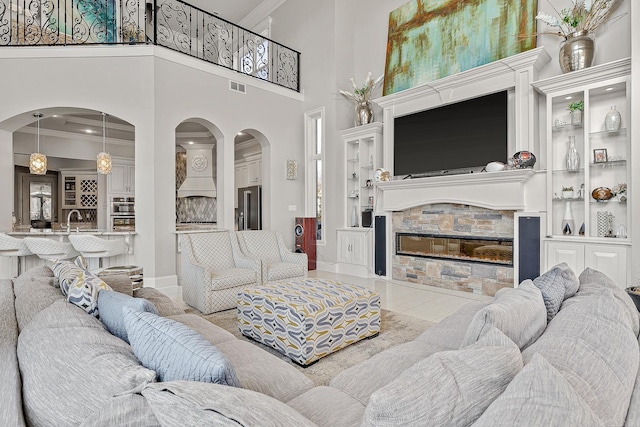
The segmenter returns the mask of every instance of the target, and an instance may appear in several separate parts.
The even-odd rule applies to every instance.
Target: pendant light
[[[44,114],[40,113],[36,113],[32,115],[37,118],[37,128],[36,149],[35,153],[31,154],[29,164],[29,169],[31,174],[42,175],[46,174],[47,170],[47,157],[43,154],[39,152],[40,132],[40,120]]]
[[[103,151],[97,155],[97,172],[101,174],[110,174],[112,170],[112,166],[111,155],[106,152],[106,118],[107,114],[103,112]]]

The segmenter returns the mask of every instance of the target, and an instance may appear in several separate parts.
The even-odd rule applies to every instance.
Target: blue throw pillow
[[[579,281],[575,274],[566,263],[562,263],[555,266],[551,269],[533,280],[534,285],[541,291],[547,312],[547,317],[548,323],[555,316],[560,309],[562,302],[576,293],[579,285]]]
[[[144,366],[155,371],[160,382],[185,380],[215,383],[239,387],[239,381],[232,366],[224,354],[217,349],[200,334],[180,323],[151,313],[136,311],[124,306],[123,310],[125,325],[130,343],[135,355]]]
[[[129,343],[129,341],[124,321],[123,307],[128,307],[134,310],[158,314],[156,307],[149,301],[143,298],[135,298],[119,292],[103,290],[98,295],[98,310],[100,314],[100,319],[108,331],[113,335]]]

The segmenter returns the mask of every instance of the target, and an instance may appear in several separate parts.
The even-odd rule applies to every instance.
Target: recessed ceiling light
[[[611,91],[615,89],[612,87],[607,88],[605,90],[607,91]]]
[[[565,99],[570,100],[568,99],[572,99],[572,96],[567,96]]]
[[[193,141],[189,141],[188,144],[192,145],[195,143]]]
[[[61,117],[59,115],[55,114],[51,116],[54,118],[56,118]]]
[[[95,132],[91,129],[86,129],[85,132],[90,134]]]
[[[238,131],[237,136],[241,136],[244,135],[244,132],[239,132]]]

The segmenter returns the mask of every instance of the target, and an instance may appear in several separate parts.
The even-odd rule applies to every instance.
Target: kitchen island
[[[136,265],[134,249],[135,231],[116,231],[96,229],[87,229],[77,228],[70,231],[69,232],[63,229],[38,229],[11,231],[5,231],[4,234],[17,238],[31,237],[49,239],[56,242],[69,242],[69,235],[92,235],[107,240],[123,240],[126,245],[126,249],[125,253],[119,255],[103,258],[103,267],[110,267],[124,265]],[[13,277],[18,273],[17,268],[17,257],[5,257],[1,270],[2,272],[2,278],[9,278]],[[51,264],[51,262],[34,255],[22,257],[22,271],[38,266]],[[93,259],[89,262],[92,269],[97,262],[97,259]]]

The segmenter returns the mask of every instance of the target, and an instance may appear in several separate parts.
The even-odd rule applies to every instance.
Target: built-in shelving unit
[[[627,202],[631,189],[631,148],[629,128],[632,124],[630,105],[630,59],[624,59],[547,79],[533,83],[534,88],[546,97],[547,203],[548,217],[546,234],[547,256],[547,267],[566,260],[578,273],[587,266],[601,270],[623,286],[627,281],[627,267],[633,233],[630,206]],[[584,107],[581,119],[572,123],[568,104],[583,100]],[[570,140],[574,140],[580,160],[577,168],[567,164]],[[606,117],[615,109],[620,113],[621,125],[613,129],[606,124]],[[570,188],[574,190],[563,197],[563,188]],[[620,191],[621,186],[626,186],[626,191]],[[599,198],[598,192],[606,196]]]

